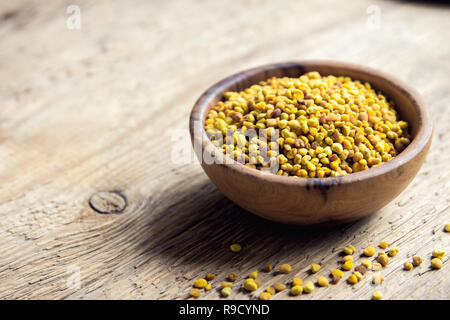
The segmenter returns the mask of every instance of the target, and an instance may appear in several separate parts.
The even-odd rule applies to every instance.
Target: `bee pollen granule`
[[[377,271],[382,270],[382,266],[381,264],[377,262],[373,262],[372,265],[372,269],[373,271]]]
[[[230,245],[230,250],[235,253],[237,253],[241,251],[242,249],[241,245],[237,243],[233,243],[235,244]]]
[[[383,297],[382,293],[378,290],[377,289],[374,293],[373,291],[372,299],[375,300],[381,300]]]
[[[259,297],[260,300],[270,300],[271,298],[271,293],[270,293],[266,291],[264,292],[262,292]]]
[[[443,264],[441,259],[437,258],[433,258],[431,261],[431,266],[436,269],[441,269]]]
[[[194,286],[195,288],[199,288],[199,289],[203,288],[207,285],[207,281],[204,279],[199,279],[194,281]]]
[[[273,288],[278,292],[282,291],[286,289],[286,285],[282,283],[278,282],[277,282],[273,284]]]
[[[351,255],[347,255],[342,258],[342,262],[346,262],[348,260],[353,260],[353,256]]]
[[[309,72],[297,78],[270,78],[239,92],[225,92],[223,101],[220,101],[209,110],[204,126],[205,131],[213,144],[229,157],[247,166],[258,170],[275,167],[274,174],[285,176],[319,178],[344,175],[368,169],[389,161],[403,150],[410,142],[408,123],[399,119],[393,103],[381,93],[374,90],[370,84],[342,76],[322,76],[317,72]],[[259,136],[250,138],[246,133],[250,130],[257,132]],[[232,139],[223,139],[228,135]]]
[[[342,278],[344,275],[342,271],[338,269],[334,269],[331,273],[331,275],[333,275],[338,276]]]
[[[355,271],[353,274],[357,277],[358,281],[361,281],[363,277],[363,276],[359,271]]]
[[[253,291],[257,290],[258,286],[254,279],[250,278],[249,278],[245,280],[243,284],[245,290],[249,291]]]
[[[348,271],[352,269],[353,267],[353,262],[352,260],[348,260],[342,265],[342,269]]]
[[[405,268],[403,269],[408,271],[412,269],[413,267],[413,265],[409,262],[405,262],[403,266]]]
[[[307,281],[304,286],[303,289],[304,292],[307,293],[311,293],[314,289],[314,285],[312,281]]]
[[[303,289],[301,285],[296,285],[292,287],[290,293],[292,294],[290,295],[296,296],[300,295],[303,291]]]
[[[288,264],[282,264],[279,269],[280,273],[287,274],[291,272],[292,271],[292,267]]]
[[[265,291],[271,294],[272,295],[274,295],[276,292],[275,288],[272,287],[272,286],[268,286],[270,287],[267,287]]]
[[[234,273],[230,273],[227,277],[230,282],[235,282],[238,278],[237,274]]]
[[[302,286],[303,284],[303,280],[299,278],[295,277],[294,277],[292,281],[292,286]]]
[[[375,274],[373,277],[372,282],[374,284],[381,284],[385,280],[383,275],[379,274]]]
[[[343,278],[337,275],[332,275],[331,277],[332,279],[332,283],[334,284],[336,284]]]
[[[200,297],[201,293],[200,290],[196,289],[191,289],[189,293],[190,296],[196,298]]]
[[[372,262],[368,259],[361,259],[361,264],[367,268],[368,269],[370,269],[372,266]]]
[[[320,269],[321,268],[319,264],[311,264],[311,272],[313,273],[317,273]]]
[[[389,253],[388,251],[390,257],[394,257],[399,251],[399,248],[397,247],[395,247],[391,249],[390,248]]]
[[[345,247],[344,248],[343,250],[346,255],[351,255],[355,253],[356,252],[356,248],[352,245],[349,245]]]
[[[382,254],[377,257],[377,261],[384,267],[385,266],[389,263],[389,259],[386,254]]]
[[[440,259],[442,259],[445,255],[445,251],[439,250],[438,251],[437,249],[432,252],[433,257]]]
[[[263,269],[264,272],[271,272],[273,270],[273,266],[270,264],[266,264]]]
[[[331,272],[332,283],[335,284],[337,284],[343,277],[344,275],[342,271],[343,270],[335,269]]]
[[[412,262],[414,266],[419,266],[421,265],[423,261],[422,257],[421,257],[417,255],[415,255],[414,257],[413,255]]]
[[[329,284],[328,280],[323,276],[320,276],[317,280],[317,284],[321,287],[327,287]]]
[[[373,247],[369,247],[365,249],[364,250],[363,252],[365,256],[370,257],[374,255],[375,253],[375,249]]]
[[[352,284],[356,284],[358,281],[358,279],[355,274],[351,274],[353,275],[350,275],[348,279],[347,278],[348,283]]]
[[[355,271],[361,273],[359,274],[364,275],[367,271],[367,267],[364,265],[362,264],[360,265],[356,267],[355,266]]]
[[[231,295],[232,291],[233,290],[229,287],[224,287],[223,289],[222,287],[221,294],[223,297],[227,297]]]
[[[379,247],[383,249],[386,249],[389,245],[389,243],[385,241],[383,241],[379,243]]]
[[[215,275],[211,273],[207,273],[209,274],[206,274],[205,278],[207,281],[211,281],[215,279]]]

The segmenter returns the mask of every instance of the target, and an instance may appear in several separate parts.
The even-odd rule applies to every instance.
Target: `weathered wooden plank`
[[[280,280],[287,281],[294,275],[313,280],[337,267],[340,249],[350,242],[360,249],[383,240],[400,247],[400,252],[383,272],[387,281],[380,287],[386,298],[448,299],[450,290],[447,259],[442,271],[428,271],[429,255],[434,248],[449,249],[449,235],[442,232],[443,225],[450,222],[448,113],[450,57],[450,47],[444,31],[450,29],[449,10],[446,6],[378,1],[339,2],[261,1],[219,2],[191,1],[182,2],[156,1],[117,1],[113,5],[106,1],[78,1],[82,19],[81,30],[67,30],[66,25],[68,1],[60,1],[44,4],[32,1],[4,2],[0,5],[0,98],[2,102],[0,113],[0,218],[0,298],[116,298],[184,299],[194,279],[208,272],[217,273],[217,284],[230,272],[237,272],[241,277],[267,263],[290,263],[295,271],[288,276],[260,274],[264,285]],[[173,134],[180,133],[179,143],[189,146],[187,120],[193,101],[212,83],[236,71],[264,63],[307,58],[337,59],[362,63],[393,74],[417,88],[429,106],[436,124],[434,142],[424,167],[408,189],[392,203],[372,216],[351,224],[330,228],[299,228],[274,224],[257,218],[237,207],[219,193],[195,163],[173,163]],[[374,288],[368,274],[363,281],[352,288],[344,282],[299,299],[369,299]],[[127,206],[121,214],[99,214],[91,209],[87,201],[95,192],[119,190],[127,197]],[[401,264],[415,254],[423,255],[425,261],[423,266],[410,272],[401,271]],[[370,24],[372,16],[366,11],[371,4],[381,10],[380,25]],[[228,251],[231,242],[241,242],[245,248],[238,256]],[[81,288],[70,286],[75,268],[81,271]],[[322,271],[312,277],[307,271],[312,262],[322,263]],[[212,290],[201,298],[218,299],[218,291]],[[234,298],[247,300],[250,295],[235,291]],[[290,298],[285,292],[275,299]]]

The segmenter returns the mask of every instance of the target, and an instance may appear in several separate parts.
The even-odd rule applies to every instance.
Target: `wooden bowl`
[[[239,206],[255,214],[267,219],[284,223],[304,225],[315,224],[325,224],[350,221],[358,219],[376,211],[389,203],[405,189],[415,176],[423,163],[431,143],[433,128],[432,121],[419,96],[414,90],[398,80],[386,74],[363,66],[333,61],[301,61],[266,65],[238,73],[228,77],[209,88],[196,102],[190,115],[190,133],[195,152],[205,172],[220,191]],[[412,140],[409,146],[389,162],[367,170],[338,177],[316,178],[295,178],[262,173],[261,171],[247,167],[227,157],[210,142],[203,127],[208,110],[223,98],[223,93],[227,91],[240,91],[272,76],[280,77],[284,76],[297,77],[309,71],[317,71],[323,75],[349,76],[353,79],[371,83],[372,86],[394,101],[401,118],[409,123]],[[204,154],[212,155],[216,161],[211,164],[210,159],[202,159]]]

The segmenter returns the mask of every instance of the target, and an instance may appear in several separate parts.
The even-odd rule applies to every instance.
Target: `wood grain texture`
[[[194,278],[214,271],[218,283],[231,271],[242,276],[266,264],[290,263],[295,271],[288,276],[260,274],[264,285],[297,276],[313,280],[338,266],[340,248],[351,243],[359,249],[385,240],[400,248],[400,252],[383,272],[386,280],[380,288],[387,299],[450,299],[449,261],[445,259],[442,271],[432,271],[428,268],[430,254],[435,247],[450,252],[450,236],[442,231],[445,223],[450,223],[449,122],[448,102],[449,98],[450,47],[445,30],[450,30],[449,7],[404,1],[236,1],[231,5],[224,1],[133,1],[79,0],[82,22],[80,31],[66,29],[66,7],[74,2],[58,0],[47,3],[25,0],[0,3],[0,182],[0,298],[103,299],[185,299]],[[334,59],[364,64],[392,74],[416,88],[421,94],[435,121],[435,136],[424,166],[409,187],[393,202],[375,214],[351,224],[330,228],[298,228],[275,224],[256,217],[234,205],[213,186],[198,164],[183,158],[186,154],[192,158],[188,129],[189,112],[197,97],[213,83],[237,71],[272,62],[306,59]],[[374,289],[367,274],[362,282],[353,287],[343,283],[295,299],[369,299]],[[121,214],[100,214],[90,208],[89,199],[94,193],[117,190],[127,198],[127,206]],[[415,254],[425,257],[423,266],[410,272],[402,272],[401,264]],[[380,8],[380,24],[371,25],[367,11],[371,4]],[[70,286],[71,272],[80,269],[81,288]],[[231,242],[239,242],[245,247],[240,254],[233,254],[227,249]],[[312,262],[322,264],[322,270],[312,277],[307,271]],[[212,290],[200,298],[218,299],[218,291]],[[248,299],[249,295],[236,290],[235,299]],[[185,148],[185,155],[174,152],[174,144]],[[291,299],[286,293],[280,293],[274,299]]]

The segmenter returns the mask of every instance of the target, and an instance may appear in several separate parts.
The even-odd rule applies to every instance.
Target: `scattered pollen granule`
[[[274,267],[270,264],[266,264],[263,269],[264,272],[271,272],[273,268]]]
[[[296,285],[291,288],[291,294],[292,296],[296,296],[300,295],[303,291],[303,289],[301,285]]]
[[[375,300],[381,300],[383,298],[383,294],[378,290],[377,289],[374,293],[373,291],[372,299]]]
[[[190,296],[194,298],[196,298],[200,297],[201,293],[198,289],[191,289],[189,293]]]
[[[320,269],[321,268],[319,264],[317,264],[313,263],[312,265],[311,263],[311,269],[310,269],[312,273],[317,273]]]
[[[241,251],[242,249],[241,245],[237,243],[233,243],[235,244],[230,245],[230,250],[235,253],[237,253]]]
[[[291,272],[292,271],[292,267],[288,264],[282,264],[279,269],[280,273],[285,274],[287,274]]]

